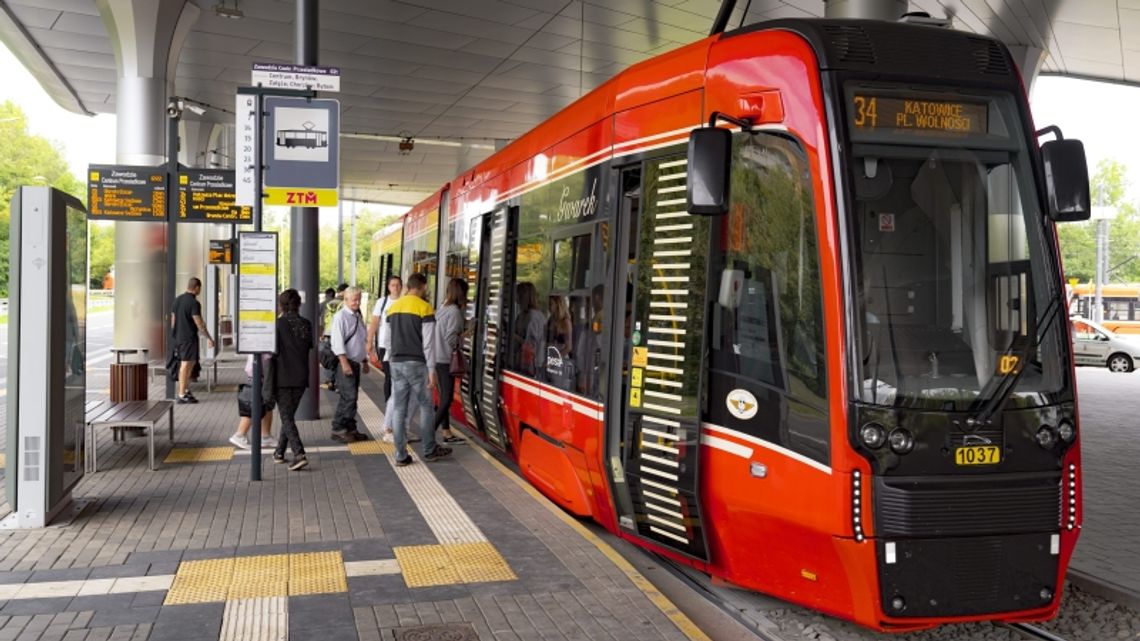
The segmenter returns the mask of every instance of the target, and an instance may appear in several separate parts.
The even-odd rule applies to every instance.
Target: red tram
[[[453,419],[515,459],[526,478],[569,512],[595,520],[624,538],[734,583],[886,631],[973,620],[1030,621],[1054,617],[1081,522],[1080,465],[1074,378],[1054,223],[1088,216],[1088,178],[1080,142],[1057,140],[1038,145],[1018,72],[1003,44],[987,38],[933,27],[864,21],[785,20],[722,33],[631,67],[452,182],[407,214],[417,233],[403,248],[403,271],[427,268],[441,291],[449,276],[469,279],[476,331],[465,345],[471,366],[453,401]]]

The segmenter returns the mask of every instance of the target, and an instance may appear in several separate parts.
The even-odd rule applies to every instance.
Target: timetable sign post
[[[257,184],[260,174],[256,165],[256,156],[255,151],[260,143],[260,119],[257,113],[257,95],[238,92],[236,96],[235,118],[236,122],[236,142],[235,201],[237,205],[252,207],[257,199]]]
[[[88,165],[88,220],[99,220],[166,221],[166,172],[164,168],[137,166],[105,165]]]
[[[335,67],[253,62],[251,73],[251,84],[265,88],[335,92],[340,92],[341,69]]]
[[[241,224],[252,223],[252,207],[235,205],[235,172],[231,170],[210,170],[190,169],[178,173],[178,222],[195,222]]]
[[[275,232],[239,232],[239,258],[237,351],[242,354],[276,353],[277,268],[278,240]]]

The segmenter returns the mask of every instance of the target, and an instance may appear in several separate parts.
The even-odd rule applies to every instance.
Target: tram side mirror
[[[715,216],[727,213],[730,193],[730,173],[732,145],[732,133],[726,129],[709,127],[693,130],[690,134],[688,149],[688,169],[687,210],[691,215]]]
[[[1068,222],[1089,220],[1091,213],[1089,181],[1087,163],[1083,145],[1079,140],[1065,139],[1045,142],[1041,146],[1048,197],[1049,215],[1055,222]]]

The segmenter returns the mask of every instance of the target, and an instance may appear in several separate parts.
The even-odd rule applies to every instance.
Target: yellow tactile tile
[[[234,448],[226,446],[220,447],[192,448],[173,448],[164,459],[164,463],[184,463],[210,461],[228,461],[233,459],[234,453]]]
[[[371,440],[369,441],[360,441],[347,444],[349,451],[355,456],[393,454],[395,451],[394,445],[378,440]]]
[[[518,580],[517,577],[506,561],[492,544],[488,542],[479,543],[461,543],[444,545],[447,555],[451,558],[460,577],[465,583],[474,583]]]
[[[234,453],[234,448],[222,446],[223,447],[213,447],[199,448],[198,461],[225,461],[232,460]]]
[[[399,547],[393,548],[408,587],[425,587],[429,586],[518,580],[506,561],[490,542]]]
[[[166,605],[216,602],[233,600],[344,592],[348,590],[344,563],[340,551],[252,556],[182,562],[165,600]]]
[[[290,563],[290,556],[286,554],[236,557],[233,576],[227,599],[246,599],[270,597],[283,597],[289,594],[288,586]]]
[[[344,592],[348,590],[347,581],[342,557],[339,551],[304,553],[290,555],[288,586],[290,596]]]
[[[235,562],[234,557],[181,562],[163,605],[171,605],[216,602],[226,600],[232,581]]]
[[[399,546],[393,549],[408,587],[422,587],[459,584],[462,580],[445,550],[443,545]]]
[[[182,463],[193,462],[197,460],[198,453],[197,448],[173,448],[164,459],[164,463]]]

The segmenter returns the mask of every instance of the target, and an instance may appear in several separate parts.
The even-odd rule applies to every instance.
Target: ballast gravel
[[[768,609],[763,615],[777,626],[783,641],[1018,641],[1027,638],[1021,632],[989,624],[973,624],[949,625],[921,632],[900,634],[883,634],[869,631],[853,624],[795,607]],[[1034,624],[1068,641],[1140,641],[1140,613],[1127,607],[1093,595],[1067,583],[1060,612],[1056,620]]]

